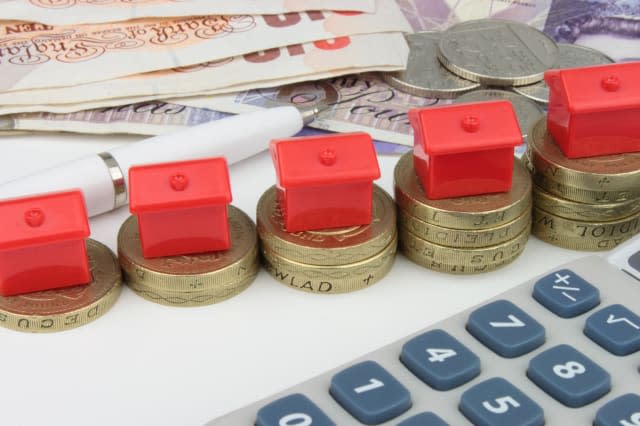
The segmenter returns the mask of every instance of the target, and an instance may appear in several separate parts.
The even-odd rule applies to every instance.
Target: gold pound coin
[[[538,186],[534,185],[533,193],[534,205],[540,209],[566,219],[580,221],[586,221],[605,222],[624,218],[634,214],[640,211],[640,198],[636,198],[618,203],[602,204],[589,204],[576,202],[555,196],[547,192]]]
[[[640,153],[631,153],[572,159],[565,157],[548,132],[545,119],[540,119],[532,129],[529,148],[530,152],[530,158],[534,171],[534,175],[544,176],[546,180],[535,180],[547,191],[578,202],[591,203],[606,203],[626,201],[640,196]],[[553,187],[549,185],[548,181],[556,182],[567,188],[574,188],[579,191],[570,190],[565,194],[556,193]]]
[[[384,249],[396,237],[396,217],[395,204],[391,197],[381,188],[374,185],[372,209],[372,220],[370,224],[357,226],[322,230],[294,232],[290,233],[285,230],[283,216],[276,197],[276,187],[271,187],[261,197],[257,206],[257,228],[261,242],[265,249],[280,257],[296,262],[312,265],[327,266],[349,264],[367,259]]]
[[[528,228],[511,240],[504,243],[489,247],[470,249],[465,249],[441,246],[422,239],[415,235],[405,228],[399,228],[399,249],[409,259],[419,265],[436,271],[457,274],[472,274],[492,271],[512,262],[523,252],[530,233]]]
[[[555,181],[540,173],[534,171],[532,177],[533,183],[551,194],[573,201],[588,204],[613,204],[629,202],[638,198],[640,198],[640,194],[633,190],[615,191],[603,191],[578,188],[566,185],[558,181]]]
[[[522,215],[530,208],[532,197],[531,193],[532,187],[530,175],[524,165],[519,161],[514,161],[514,169],[512,181],[512,187],[510,191],[501,193],[433,200],[426,197],[413,166],[413,154],[410,152],[403,155],[398,162],[394,170],[395,198],[398,206],[410,215],[425,222],[447,228],[460,229],[484,229],[498,226],[511,222]]]
[[[410,215],[402,209],[399,209],[398,214],[400,226],[405,228],[418,237],[427,241],[444,246],[460,248],[481,248],[506,242],[513,239],[527,228],[531,226],[531,212],[529,207],[526,212],[514,220],[505,224],[490,228],[477,230],[462,230],[442,227],[422,221]]]
[[[366,288],[377,282],[389,272],[394,262],[398,240],[394,238],[382,251],[367,259],[347,265],[327,266],[310,265],[290,260],[266,250],[262,251],[264,263],[268,272],[279,282],[292,288],[312,293],[323,294],[330,294],[345,293]]]
[[[88,257],[92,280],[89,284],[4,297],[0,296],[0,325],[13,330],[38,333],[63,331],[84,325],[97,319],[113,306],[121,291],[122,285],[122,278],[118,261],[112,251],[104,245],[94,240],[88,239],[86,243]]]
[[[208,290],[187,292],[163,291],[159,291],[154,288],[142,285],[134,281],[128,283],[129,287],[140,296],[150,301],[164,305],[169,306],[192,307],[208,305],[221,302],[235,296],[245,290],[254,280],[260,265],[256,263],[255,270],[255,274],[249,274],[245,279],[238,283],[233,283],[226,288],[220,288],[216,290]]]
[[[615,247],[640,232],[640,213],[636,213],[628,217],[613,221],[601,222],[588,222],[565,219],[535,207],[533,207],[533,219],[532,234],[542,240],[561,247],[578,250],[597,251],[608,250]]]
[[[195,254],[162,257],[147,259],[143,257],[136,216],[132,216],[125,221],[118,235],[118,253],[126,281],[134,291],[138,288],[149,289],[160,295],[181,293],[202,292],[209,294],[227,295],[233,289],[242,287],[247,280],[252,281],[257,274],[258,254],[256,229],[251,219],[244,212],[230,205],[228,213],[231,241],[231,248],[227,250]],[[208,304],[218,302],[228,297],[209,299]]]

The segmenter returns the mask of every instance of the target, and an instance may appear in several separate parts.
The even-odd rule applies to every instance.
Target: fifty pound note
[[[12,116],[0,116],[0,136],[5,136],[37,131],[59,131],[94,134],[114,134],[160,135],[173,132],[189,127],[224,118],[230,115],[225,113],[204,109],[194,108],[162,102],[146,102],[138,104],[92,110],[68,114],[52,114],[48,113],[20,114]],[[374,141],[377,152],[387,154],[398,154],[407,151],[403,146]],[[297,136],[308,136],[327,133],[323,131],[305,127]]]
[[[454,24],[471,20],[488,18],[510,20],[528,24],[543,31],[557,42],[576,44],[599,50],[617,61],[627,61],[640,60],[640,0],[520,0],[516,1],[498,0],[435,0],[431,1],[413,0],[396,0],[415,32],[427,30],[443,30]]]
[[[73,110],[95,108],[100,100],[139,97],[144,99],[219,93],[286,84],[298,81],[331,77],[351,73],[375,70],[396,70],[405,68],[408,54],[408,47],[402,33],[381,33],[348,36],[271,49],[183,68],[176,68],[109,80],[66,87],[38,89],[0,93],[0,113],[36,111],[46,111],[69,112]],[[376,46],[377,54],[371,55],[371,46]],[[61,104],[66,106],[54,108],[50,106]],[[119,104],[134,103],[133,101],[124,101]],[[74,105],[81,103],[93,103],[89,105]]]
[[[375,12],[375,0],[244,0],[108,0],[2,0],[2,19],[33,21],[53,25],[79,24],[113,22],[152,17],[174,17],[217,14],[228,15],[254,15],[275,14],[313,10],[336,10],[370,12]]]
[[[41,113],[0,116],[0,128],[16,130],[43,131],[59,131],[79,133],[102,134],[125,134],[158,135],[180,130],[184,128],[224,118],[232,114],[205,109],[201,109],[162,102],[146,102],[138,104],[96,109],[66,114]]]
[[[51,27],[39,24],[14,22],[0,22],[0,92],[49,87],[68,86],[170,68],[187,66],[292,44],[356,34],[412,30],[393,0],[377,0],[377,12],[373,14],[356,14],[336,12],[311,12],[256,16],[205,16],[175,19],[145,19],[111,24]]]
[[[558,42],[567,43],[573,43],[599,50],[617,61],[640,61],[640,0],[595,1],[591,0],[553,0],[544,27],[544,31]]]
[[[365,131],[377,140],[410,146],[413,144],[413,135],[408,116],[409,109],[430,106],[451,104],[450,100],[423,98],[399,91],[383,82],[380,77],[374,74],[362,74],[335,78],[317,82],[305,82],[277,88],[259,89],[223,95],[171,99],[171,102],[202,108],[208,108],[231,113],[244,113],[271,107],[290,104],[302,107],[317,103],[328,104],[330,108],[321,112],[309,126],[337,132]]]
[[[413,0],[396,0],[398,4],[416,32],[428,30],[444,30],[453,24],[479,19],[503,19],[526,23],[535,27],[541,29],[550,6],[551,0],[435,0],[431,1]]]

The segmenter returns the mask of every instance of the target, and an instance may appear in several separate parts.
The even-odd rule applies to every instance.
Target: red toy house
[[[76,190],[0,201],[0,279],[0,295],[7,296],[90,283],[92,279],[87,257],[85,241],[90,233],[85,203],[81,192]]]
[[[550,70],[545,73],[545,79],[550,89],[547,123],[549,132],[567,158],[577,158],[640,151],[640,66],[640,62],[625,63],[560,70]]]
[[[129,171],[130,197],[130,211],[137,215],[143,256],[148,258],[224,250],[230,248],[230,236],[227,212],[227,206],[232,200],[227,165],[225,158],[210,158],[206,159],[158,164],[131,167]]]
[[[414,167],[427,197],[433,199],[439,199],[509,191],[511,187],[515,146],[522,144],[521,132],[512,105],[507,101],[484,102],[415,109],[409,111],[409,118],[414,131]]]
[[[370,136],[365,133],[351,133],[326,136],[303,137],[271,141],[270,148],[277,175],[278,199],[284,215],[286,231],[291,232],[369,224],[371,220],[373,180],[381,176],[374,147]]]

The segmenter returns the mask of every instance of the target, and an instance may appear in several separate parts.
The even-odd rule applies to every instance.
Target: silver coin
[[[495,100],[505,100],[510,101],[513,107],[522,133],[523,141],[527,142],[528,133],[533,126],[543,117],[544,113],[543,109],[536,103],[518,94],[506,90],[490,89],[484,89],[471,92],[461,96],[453,102],[457,104],[460,103],[479,102]]]
[[[510,21],[491,19],[469,21],[454,25],[445,31],[439,44],[438,58],[447,69],[461,77],[487,85],[502,86],[523,85],[535,83],[543,78],[544,71],[555,66],[559,58],[559,51],[555,42],[541,31],[527,25]]]
[[[615,62],[614,60],[597,50],[581,46],[570,44],[558,44],[560,55],[558,63],[554,68],[562,69],[586,66],[607,64]],[[514,91],[528,98],[540,103],[547,104],[548,102],[549,90],[544,80],[531,85],[521,86],[513,88]]]
[[[441,32],[429,31],[406,35],[406,37],[410,50],[406,71],[382,73],[385,82],[397,89],[416,96],[431,98],[454,98],[459,95],[478,88],[481,84],[463,79],[450,72],[440,64],[437,58],[438,44],[441,38]]]

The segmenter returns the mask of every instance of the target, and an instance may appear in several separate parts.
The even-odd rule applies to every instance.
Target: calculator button
[[[526,375],[543,390],[563,404],[570,407],[581,407],[594,401],[608,393],[611,387],[611,378],[607,372],[587,357],[570,346],[562,344],[540,353],[531,359]]]
[[[504,300],[498,300],[475,310],[469,317],[467,324],[467,330],[476,338],[499,355],[509,358],[517,357],[533,350],[543,344],[545,340],[545,330],[539,323],[511,302]]]
[[[373,361],[365,361],[350,367],[334,375],[331,381],[330,392],[334,399],[353,416],[361,422],[368,425],[373,425],[381,423],[398,416],[410,408],[412,404],[410,395],[407,389],[381,366]]]
[[[422,334],[406,342],[403,346],[400,358],[404,365],[414,374],[431,387],[438,390],[449,390],[467,382],[480,374],[480,359],[456,339],[442,330],[434,330]]]
[[[596,306],[600,303],[600,297],[599,290],[569,269],[563,269],[547,275],[537,281],[534,287],[533,294],[534,299],[551,311],[557,315],[564,318],[571,318],[586,312]]]
[[[424,412],[426,413],[421,413],[406,419],[396,425],[398,426],[448,426],[448,424],[438,416],[433,413],[429,412]]]
[[[459,409],[474,425],[485,426],[535,426],[544,424],[544,413],[541,407],[535,402],[506,380],[501,378],[493,378],[473,386],[462,394]]]
[[[333,426],[337,425],[329,419],[325,413],[310,400],[305,396],[301,394],[292,394],[270,403],[259,410],[257,414],[256,426],[291,426],[296,425]]]
[[[593,314],[587,319],[584,330],[585,335],[611,353],[622,356],[630,354],[640,350],[640,317],[622,305],[618,304],[609,306],[598,311]]]
[[[628,258],[628,262],[630,266],[634,268],[635,270],[640,271],[640,251],[638,251]]]
[[[640,425],[640,395],[630,393],[619,397],[607,403],[597,412],[594,426],[635,426]]]

